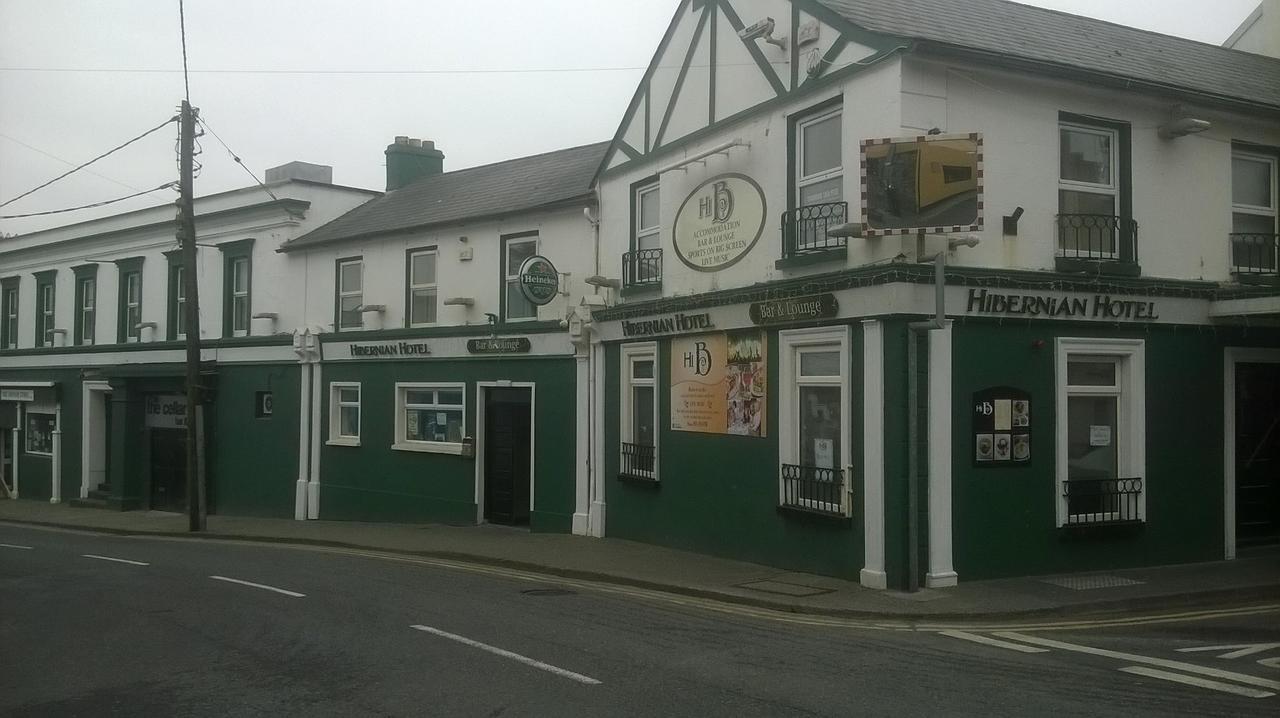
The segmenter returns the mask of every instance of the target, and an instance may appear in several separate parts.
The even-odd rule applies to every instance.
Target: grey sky
[[[332,165],[336,183],[383,189],[383,147],[399,133],[435,140],[445,154],[448,170],[610,138],[673,12],[677,0],[480,0],[188,0],[186,9],[192,100],[209,124],[256,173],[294,159]],[[0,0],[0,201],[5,201],[63,172],[80,163],[171,117],[183,93],[177,0]],[[117,197],[175,179],[174,128],[168,128],[90,167],[99,176],[83,171],[0,210],[5,215],[75,206]],[[1211,4],[1181,0],[1034,0],[1032,4],[1217,44],[1224,40],[1256,5],[1256,0],[1220,0]],[[202,196],[253,182],[212,137],[205,137],[196,192]],[[30,219],[0,220],[0,232],[21,233],[171,201],[172,193],[159,192],[105,208]],[[575,71],[510,73],[477,71],[554,69]],[[272,73],[281,70],[325,71],[321,74]],[[392,74],[410,70],[431,70],[440,74]],[[104,72],[46,71],[62,67]]]

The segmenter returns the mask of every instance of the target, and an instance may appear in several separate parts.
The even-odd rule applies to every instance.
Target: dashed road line
[[[4,543],[0,543],[0,547],[4,548],[26,550],[31,550],[34,548],[30,546],[19,545]]]
[[[461,643],[465,645],[492,653],[556,675],[588,685],[599,685],[602,681],[571,671],[555,666],[503,649],[425,625],[412,625],[410,628]]]
[[[1276,695],[1275,693],[1221,682],[1142,666],[1129,666],[1118,669],[1122,672],[1184,684],[1233,694],[1253,698],[1266,698]]]
[[[1230,651],[1216,657],[1229,660],[1264,652],[1276,648],[1280,648],[1280,643],[1261,643],[1259,644],[1239,644],[1182,648],[1177,650],[1181,652],[1205,652]]]
[[[941,635],[981,644],[1026,653],[1047,653],[1049,649],[1004,641],[987,636],[956,630],[946,630],[938,632]]]
[[[83,554],[82,557],[93,559],[126,564],[140,566],[149,566],[150,563],[132,560],[91,554]]]
[[[215,580],[251,587],[274,592],[296,598],[300,598],[305,597],[305,594],[267,585],[223,576],[212,575],[208,578]]]

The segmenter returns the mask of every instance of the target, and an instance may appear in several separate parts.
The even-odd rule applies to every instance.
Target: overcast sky
[[[381,190],[385,185],[383,149],[398,134],[435,140],[446,156],[446,169],[456,169],[610,138],[674,10],[676,0],[186,0],[186,12],[192,100],[210,126],[260,178],[265,168],[296,160],[332,165],[336,183]],[[6,201],[172,117],[183,93],[177,0],[0,0],[0,202]],[[175,126],[169,127],[82,171],[0,210],[0,215],[45,211],[115,198],[176,179]],[[1027,0],[1033,4],[1212,43],[1221,43],[1256,5],[1258,0]],[[203,196],[254,182],[212,137],[205,137],[196,193]],[[20,233],[172,201],[167,190],[99,209],[30,219],[0,220],[0,232]]]

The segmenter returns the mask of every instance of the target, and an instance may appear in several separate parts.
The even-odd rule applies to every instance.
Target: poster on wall
[[[760,437],[766,436],[767,376],[765,336],[761,331],[751,330],[677,338],[671,342],[671,430]]]
[[[973,462],[976,467],[991,468],[1029,465],[1031,458],[1032,401],[1030,393],[1011,387],[992,387],[973,394],[973,427],[972,432]]]

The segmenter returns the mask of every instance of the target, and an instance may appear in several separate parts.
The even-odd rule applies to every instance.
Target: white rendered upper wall
[[[1272,57],[1280,57],[1280,0],[1262,0],[1258,6],[1223,44],[1224,47]]]

